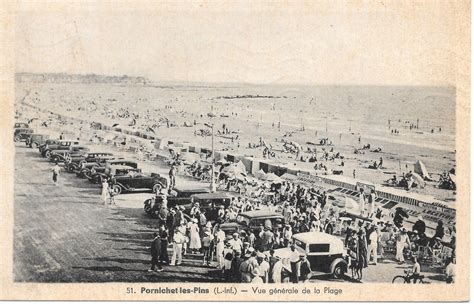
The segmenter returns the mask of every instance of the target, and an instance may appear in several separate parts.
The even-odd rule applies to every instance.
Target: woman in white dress
[[[106,206],[109,198],[109,187],[108,182],[104,179],[103,183],[102,184],[102,191],[101,195],[102,203]]]
[[[189,247],[193,253],[195,250],[199,250],[201,247],[201,242],[199,232],[198,220],[195,218],[193,218],[193,220],[191,224],[189,225],[190,237],[190,242]]]

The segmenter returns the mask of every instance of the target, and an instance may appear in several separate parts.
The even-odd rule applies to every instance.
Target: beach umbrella
[[[200,160],[200,158],[198,154],[186,152],[180,155],[179,160],[186,164],[191,164],[195,162],[196,161]]]

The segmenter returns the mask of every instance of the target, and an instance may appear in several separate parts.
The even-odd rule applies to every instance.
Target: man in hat
[[[183,244],[185,244],[186,240],[185,236],[179,228],[184,226],[180,226],[175,229],[175,231],[173,239],[173,252],[171,261],[170,265],[174,266],[176,262],[176,266],[177,265],[181,265],[182,261]]]
[[[405,228],[403,227],[402,227],[396,238],[396,260],[400,263],[401,263],[405,262],[404,254],[403,252],[406,246],[410,246],[410,241],[408,237],[408,235]]]
[[[374,265],[377,265],[377,260],[378,238],[378,234],[376,225],[372,223],[371,231],[369,235],[369,255],[368,253],[369,259],[369,263],[371,257]]]
[[[291,253],[290,251],[290,256],[291,276],[291,282],[294,283],[298,283],[298,264],[300,261],[300,257],[298,252],[296,249],[294,244],[293,243],[290,247]]]
[[[175,226],[180,226],[184,218],[183,217],[184,206],[178,206],[176,210],[176,212],[174,216],[175,218],[174,222]]]
[[[220,224],[217,224],[216,227],[215,239],[216,251],[216,255],[218,264],[217,268],[222,269],[224,266],[224,259],[223,252],[225,245],[225,241],[226,237],[225,232],[221,229]]]
[[[291,225],[290,224],[286,224],[284,229],[283,230],[283,242],[285,247],[287,247],[290,241],[291,241],[292,233]]]
[[[275,256],[274,257],[274,264],[271,271],[271,282],[274,283],[278,283],[276,284],[282,283],[282,276],[283,266],[281,258],[277,255]]]
[[[152,260],[151,258],[151,268],[148,270],[149,272],[156,271],[162,271],[161,263],[159,259],[161,250],[161,239],[157,232],[153,233],[153,239],[150,247]],[[155,271],[155,266],[159,268]]]
[[[241,264],[239,270],[239,271],[241,275],[241,279],[240,279],[242,283],[250,283],[252,279],[252,273],[254,266],[250,263],[251,255],[250,253],[246,253],[245,255],[244,253],[244,260]]]
[[[264,284],[269,282],[269,274],[270,268],[269,263],[265,260],[266,258],[266,256],[262,253],[261,252],[257,254],[257,268],[256,268],[258,276],[262,278]]]
[[[241,253],[242,249],[242,242],[240,238],[239,239],[239,235],[236,231],[236,233],[233,233],[233,237],[229,242],[229,243],[233,250],[239,250]]]
[[[310,280],[311,276],[311,270],[310,263],[304,253],[300,254],[300,281],[304,283],[308,282]]]
[[[272,249],[274,241],[274,235],[272,231],[271,232],[271,227],[265,226],[264,231],[262,235],[262,250],[265,251]]]

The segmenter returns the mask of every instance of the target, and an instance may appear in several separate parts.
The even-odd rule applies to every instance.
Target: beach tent
[[[422,161],[419,160],[418,159],[414,165],[414,172],[421,176],[424,180],[433,181],[433,180],[429,174],[429,173],[426,167]]]
[[[281,183],[283,180],[279,177],[273,173],[267,173],[264,178],[264,180],[274,183]]]
[[[424,180],[420,175],[416,173],[412,173],[412,175],[418,187],[423,188],[426,186],[426,182]]]
[[[265,179],[265,176],[266,174],[261,168],[255,175],[256,178],[261,179]]]

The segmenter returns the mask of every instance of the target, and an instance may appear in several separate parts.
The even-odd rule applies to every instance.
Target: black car
[[[105,152],[91,152],[77,156],[72,156],[67,161],[66,159],[65,167],[68,172],[74,172],[82,168],[82,164],[87,163],[91,163],[104,159],[104,157],[108,159],[112,159],[113,157],[113,153]]]
[[[34,133],[33,129],[29,128],[18,128],[14,129],[14,140],[15,142],[26,141],[27,137],[31,134]]]
[[[30,147],[31,148],[37,148],[41,145],[45,144],[49,137],[48,135],[34,133],[28,135],[25,141],[26,146]]]
[[[73,158],[80,158],[86,155],[89,150],[89,148],[85,146],[71,146],[67,149],[59,150],[60,149],[54,150],[52,150],[49,157],[50,161],[57,163],[61,163],[62,162],[66,163],[70,162]]]
[[[184,188],[174,187],[167,198],[167,208],[175,208],[178,206],[186,206],[191,204],[191,196],[197,194],[209,193],[211,189],[207,188]],[[144,209],[147,214],[153,215],[154,211],[152,209],[155,196],[144,201]]]
[[[49,144],[48,141],[44,147],[42,147],[42,149],[41,153],[43,157],[50,158],[52,151],[57,150],[66,150],[70,147],[74,145],[78,145],[80,144],[78,140],[58,140],[60,141],[53,142]]]
[[[104,180],[102,179],[107,179],[110,173],[107,173],[106,170],[109,167],[113,165],[121,165],[131,167],[135,169],[139,169],[138,164],[136,161],[124,159],[115,159],[113,160],[107,160],[104,165],[97,166],[93,166],[90,170],[87,177],[89,181],[96,184],[100,183]]]
[[[148,174],[142,173],[140,169],[137,169],[129,166],[119,165],[113,165],[106,167],[105,173],[111,178],[112,176],[115,178],[115,182],[113,186],[113,190],[115,194],[120,194],[125,191],[141,192],[145,191],[149,191],[158,192],[159,190],[168,186],[168,182],[167,178],[163,177],[159,174],[155,173]]]

